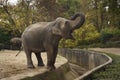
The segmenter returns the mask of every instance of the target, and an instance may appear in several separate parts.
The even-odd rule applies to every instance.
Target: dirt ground
[[[27,64],[26,59],[26,57],[24,52],[22,51],[16,58],[15,54],[16,55],[18,51],[6,50],[2,51],[0,51],[0,79],[8,77],[19,74],[24,73],[25,73],[29,72],[29,74],[31,70],[33,72],[31,73],[38,71],[42,72],[41,73],[45,71],[46,69],[46,67],[37,67],[37,62],[36,58],[34,54],[32,54],[32,58],[34,65],[36,68],[37,69],[30,70],[32,69],[27,69],[26,62]],[[60,56],[57,56],[57,58],[55,66],[57,67],[64,63],[66,60],[67,59],[62,58],[62,60]],[[47,61],[46,54],[46,53],[42,53],[42,56],[45,66]]]

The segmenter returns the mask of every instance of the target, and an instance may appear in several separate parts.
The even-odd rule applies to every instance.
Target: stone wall
[[[59,49],[59,54],[64,57],[68,59],[69,62],[76,64],[83,67],[87,69],[87,70],[92,69],[102,64],[103,64],[109,60],[109,58],[108,58],[104,55],[100,53],[92,51],[83,50],[79,49],[80,50],[76,49]]]
[[[96,71],[111,63],[112,62],[112,58],[102,53],[98,52],[85,50],[77,49],[59,49],[59,52],[58,50],[59,55],[60,55],[68,59],[69,62],[80,66],[83,68],[85,68],[87,71],[78,77],[73,80],[88,80],[90,75],[91,74]]]

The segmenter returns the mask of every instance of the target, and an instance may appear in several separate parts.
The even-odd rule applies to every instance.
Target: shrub
[[[109,40],[112,41],[120,41],[120,29],[113,29],[112,31],[113,37]]]
[[[106,28],[107,29],[103,29],[101,32],[100,38],[102,43],[105,43],[109,40],[111,40],[109,39],[113,37],[113,35],[110,30]]]
[[[114,28],[113,29],[109,28],[111,29],[107,28],[105,30],[104,28],[101,32],[100,39],[102,43],[106,43],[108,41],[120,41],[120,29]]]
[[[120,29],[114,28],[116,29],[112,29],[112,33],[114,37],[120,37]]]
[[[4,49],[4,44],[2,43],[0,43],[0,50]]]
[[[110,41],[106,43],[106,47],[120,47],[120,41],[116,41],[112,42]]]
[[[10,31],[5,30],[4,28],[0,28],[0,42],[1,44],[0,45],[3,45],[4,43],[4,48],[7,46],[8,47],[10,43],[9,41],[10,41],[11,36],[9,32]]]

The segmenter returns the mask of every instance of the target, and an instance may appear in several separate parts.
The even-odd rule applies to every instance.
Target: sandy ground
[[[39,71],[42,73],[43,71],[44,73],[46,69],[47,71],[46,67],[37,67],[37,62],[36,58],[34,54],[32,54],[32,58],[34,65],[36,68],[32,70],[31,69],[27,69],[26,62],[26,57],[24,52],[22,51],[16,58],[15,54],[16,55],[18,51],[6,50],[2,51],[0,51],[0,79],[12,76],[14,75],[14,76],[18,74],[30,72],[34,72]],[[66,59],[62,58],[59,56],[57,56],[57,60],[56,61],[55,66],[58,67],[65,62],[66,62]],[[46,54],[46,53],[42,53],[42,56],[45,66],[47,61]]]
[[[89,50],[93,50],[102,52],[111,53],[116,55],[120,55],[120,48],[89,48]]]

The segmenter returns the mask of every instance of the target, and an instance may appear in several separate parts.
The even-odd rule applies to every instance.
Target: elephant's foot
[[[43,63],[39,63],[38,66],[40,67],[45,66]]]
[[[32,69],[36,68],[32,65],[27,65],[27,68]]]
[[[47,66],[48,71],[54,71],[56,68],[54,65],[52,66]]]

